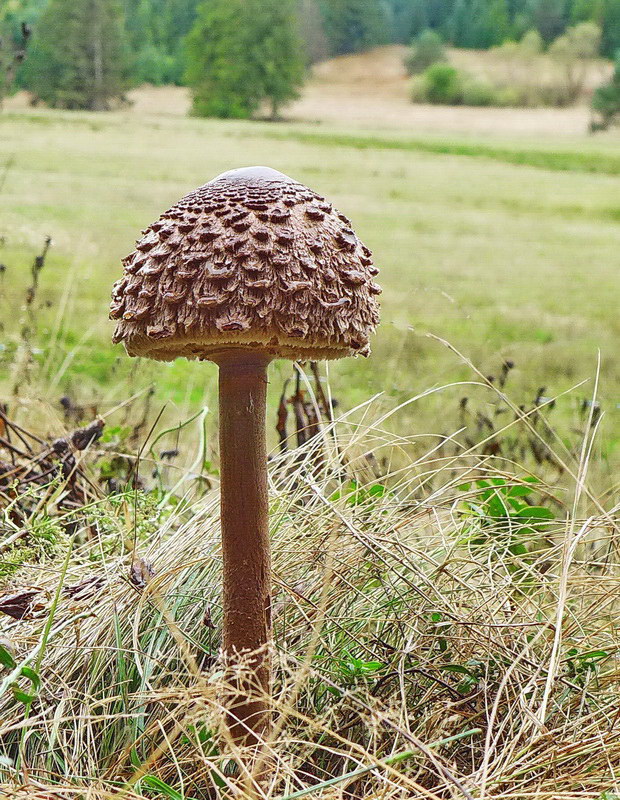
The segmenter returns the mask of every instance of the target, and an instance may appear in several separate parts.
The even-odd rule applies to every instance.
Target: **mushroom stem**
[[[271,564],[268,519],[268,492],[265,424],[268,354],[240,349],[230,349],[218,353],[213,359],[219,365],[219,414],[222,548],[223,556],[223,649],[233,694],[227,699],[230,733],[237,744],[258,744],[270,727],[271,666],[269,648],[271,641]]]

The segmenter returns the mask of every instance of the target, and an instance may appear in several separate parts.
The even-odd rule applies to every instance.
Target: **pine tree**
[[[388,7],[390,12],[391,41],[408,44],[423,31],[429,28],[429,22],[426,4],[426,0],[391,0]]]
[[[303,79],[304,63],[302,46],[299,38],[292,0],[206,0],[199,8],[197,20],[187,39],[187,62],[186,79],[193,92],[193,112],[200,116],[213,116],[225,118],[247,118],[257,111],[264,100],[270,104],[272,117],[276,116],[282,105],[295,97]]]
[[[601,23],[602,29],[602,35],[601,50],[602,54],[613,59],[620,49],[620,0],[604,0]]]
[[[407,27],[407,41],[414,37],[418,36],[424,31],[429,28],[429,18],[424,0],[413,0],[410,10],[409,23]]]
[[[583,21],[592,21],[600,25],[602,21],[604,0],[573,0],[570,12],[570,21],[572,25]]]
[[[324,15],[326,32],[330,41],[332,52],[337,55],[357,52],[388,41],[389,21],[385,6],[377,0],[322,0],[321,7]]]
[[[531,21],[530,27],[535,27],[546,42],[550,42],[563,33],[567,25],[567,17],[565,4],[564,0],[530,0],[528,7],[528,11]]]
[[[455,46],[460,47],[470,46],[471,36],[470,30],[471,26],[471,10],[468,0],[456,0],[454,8],[448,24],[448,38]]]
[[[430,28],[441,31],[445,31],[447,25],[455,4],[455,0],[425,0],[425,5],[428,18],[428,23]]]
[[[619,50],[616,60],[614,73],[608,83],[598,88],[594,93],[592,100],[592,109],[599,116],[599,120],[593,120],[591,127],[591,131],[605,129],[620,119],[620,52]]]
[[[180,83],[185,69],[183,41],[195,22],[198,0],[124,0],[128,35],[132,53],[132,74],[137,82],[166,83]]]
[[[33,39],[32,50],[25,69],[25,83],[37,98],[53,107],[72,109],[105,110],[115,101],[121,99],[126,85],[126,54],[124,24],[122,9],[117,0],[51,0],[39,20]]]
[[[463,36],[463,46],[479,49],[486,49],[502,43],[508,37],[510,26],[506,0],[472,0],[465,23],[465,32]]]

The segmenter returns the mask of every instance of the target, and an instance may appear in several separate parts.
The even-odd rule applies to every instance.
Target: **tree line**
[[[4,32],[4,40],[18,40],[24,21],[34,30],[28,56],[16,75],[19,84],[50,105],[69,108],[105,109],[129,87],[143,82],[188,84],[193,88],[195,113],[239,117],[252,115],[266,100],[272,114],[295,95],[309,63],[335,55],[357,52],[381,44],[396,42],[408,43],[423,31],[435,31],[446,42],[459,47],[487,49],[522,37],[527,31],[536,30],[546,45],[580,22],[591,21],[601,29],[601,54],[612,57],[620,45],[620,0],[14,0],[0,11],[0,27]]]

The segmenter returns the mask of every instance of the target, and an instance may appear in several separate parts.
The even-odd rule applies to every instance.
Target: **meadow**
[[[509,133],[511,109],[460,110],[446,127],[446,110],[416,109],[424,124],[381,117],[386,98],[369,97],[354,125],[336,116],[337,88],[321,120],[315,96],[320,75],[282,123],[189,119],[156,104],[163,92],[144,90],[135,107],[101,115],[12,107],[0,116],[0,383],[0,497],[5,537],[0,545],[0,796],[16,800],[209,800],[222,799],[408,800],[413,797],[515,800],[615,800],[618,796],[618,544],[617,469],[620,458],[620,368],[617,361],[620,216],[618,134],[589,137],[574,120],[585,111],[514,111],[516,133]],[[268,164],[312,186],[349,216],[381,268],[383,318],[370,357],[319,365],[323,386],[339,403],[305,444],[288,408],[289,450],[278,447],[275,426],[283,383],[295,373],[290,363],[273,364],[269,395],[271,524],[274,552],[275,732],[268,742],[269,780],[255,774],[221,725],[226,685],[217,661],[221,620],[215,367],[202,363],[153,364],[129,359],[110,343],[109,289],[140,230],[185,193],[224,170],[244,164]],[[309,419],[319,386],[309,368],[300,378]],[[37,263],[48,235],[52,246]]]
[[[620,245],[619,211],[617,185],[620,162],[614,137],[521,137],[420,134],[406,130],[346,129],[326,124],[203,121],[166,115],[138,115],[128,111],[99,115],[35,111],[6,113],[2,120],[3,187],[1,195],[4,310],[18,306],[28,279],[28,267],[48,234],[54,240],[39,284],[42,304],[40,335],[47,375],[55,390],[86,404],[95,396],[109,405],[121,400],[126,388],[119,375],[138,368],[142,385],[155,381],[158,401],[172,400],[186,413],[212,398],[214,371],[201,365],[177,363],[169,367],[130,366],[121,349],[111,347],[107,303],[110,286],[120,273],[119,259],[130,250],[140,230],[186,192],[224,170],[241,164],[268,163],[319,190],[350,216],[381,267],[383,319],[370,360],[349,360],[329,366],[334,395],[349,407],[381,391],[388,403],[397,403],[426,389],[473,377],[461,359],[428,334],[447,340],[487,375],[497,374],[505,360],[512,360],[511,397],[518,405],[531,403],[542,386],[546,395],[560,394],[585,381],[555,409],[556,417],[574,426],[577,411],[591,394],[600,351],[600,399],[606,413],[603,422],[606,457],[617,457],[620,371],[614,354],[618,325],[615,303]],[[411,423],[415,432],[450,434],[462,389],[456,387],[418,406]],[[15,329],[5,325],[5,365],[10,362]],[[274,372],[274,393],[289,368],[284,364]]]

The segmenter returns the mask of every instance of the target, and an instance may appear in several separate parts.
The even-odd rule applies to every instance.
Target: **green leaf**
[[[465,667],[461,665],[452,663],[453,664],[447,664],[439,665],[439,668],[448,672],[462,674],[467,675],[471,677],[475,677],[471,671]]]
[[[526,506],[515,514],[521,518],[544,519],[555,519],[555,514],[550,509],[539,506]]]
[[[10,653],[4,646],[0,645],[0,664],[5,667],[9,669],[14,669],[17,665],[15,661]]]
[[[510,488],[506,495],[509,497],[520,497],[529,495],[534,492],[533,488],[526,486],[518,485]]]
[[[385,665],[381,662],[375,661],[362,662],[361,668],[363,672],[374,672],[383,669]]]
[[[497,494],[489,500],[488,505],[488,512],[491,516],[499,518],[508,516],[509,512],[504,500]]]
[[[37,692],[41,684],[41,680],[38,674],[31,668],[27,666],[23,666],[21,670],[21,675],[25,677],[31,681],[33,691]]]
[[[513,498],[507,498],[508,502],[512,509],[513,514],[519,512],[528,506],[521,501]]]
[[[597,660],[608,657],[609,653],[603,650],[594,650],[592,651],[588,651],[577,656],[578,659],[583,660],[587,659],[590,660]]]
[[[36,699],[36,695],[31,695],[21,690],[17,684],[13,684],[11,688],[14,698],[25,705],[29,705]]]
[[[147,775],[143,777],[142,781],[146,786],[159,792],[171,800],[185,800],[184,796],[168,784],[155,776],[151,775]]]
[[[457,691],[462,694],[468,694],[471,690],[475,688],[478,682],[476,678],[472,676],[468,676],[462,681],[457,685]]]

